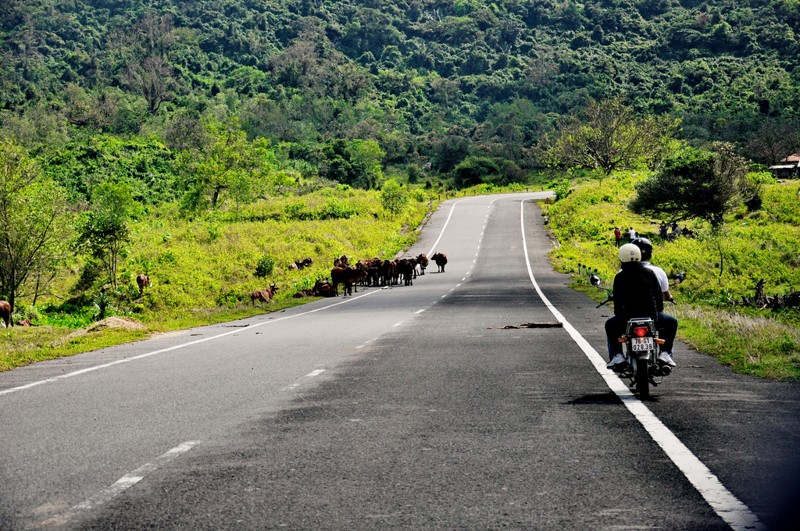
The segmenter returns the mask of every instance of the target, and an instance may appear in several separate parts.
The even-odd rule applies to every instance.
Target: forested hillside
[[[4,109],[3,125],[35,151],[64,151],[59,144],[73,142],[70,155],[59,160],[61,178],[70,185],[96,149],[84,136],[103,133],[135,138],[136,163],[155,166],[150,183],[157,187],[163,167],[182,150],[209,142],[198,121],[209,116],[224,122],[234,116],[249,140],[263,137],[273,145],[284,143],[283,159],[300,161],[306,175],[319,175],[362,187],[376,187],[377,175],[365,169],[350,144],[355,140],[376,142],[368,147],[386,164],[411,165],[412,181],[429,169],[436,175],[452,176],[455,167],[466,160],[504,181],[525,179],[526,170],[539,164],[536,146],[561,115],[568,115],[592,100],[621,95],[638,113],[666,114],[682,119],[682,135],[694,140],[731,140],[756,161],[770,163],[796,149],[800,108],[800,3],[796,0],[605,0],[581,3],[570,0],[370,0],[366,1],[286,0],[5,0],[0,7],[0,108]],[[188,185],[167,186],[174,194]]]

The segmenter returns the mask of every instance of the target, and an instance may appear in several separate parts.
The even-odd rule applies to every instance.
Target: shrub
[[[259,259],[256,268],[254,275],[259,278],[264,278],[273,273],[275,264],[275,260],[272,256],[265,255]]]

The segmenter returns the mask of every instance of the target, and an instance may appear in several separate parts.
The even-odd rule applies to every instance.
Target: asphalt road
[[[797,529],[800,525],[800,386],[737,376],[711,358],[677,345],[678,370],[644,404],[631,395],[624,383],[604,369],[605,343],[602,325],[610,310],[567,288],[569,277],[553,272],[546,255],[551,245],[531,193],[447,201],[433,216],[410,253],[444,251],[450,260],[443,274],[433,265],[409,287],[361,288],[353,297],[329,299],[255,318],[161,336],[151,340],[0,373],[0,529],[382,529],[491,529],[505,527],[516,529]]]

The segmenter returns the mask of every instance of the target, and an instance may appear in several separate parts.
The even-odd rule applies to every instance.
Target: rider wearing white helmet
[[[624,334],[628,319],[636,317],[649,317],[657,321],[659,303],[663,304],[659,284],[655,274],[641,263],[642,256],[641,250],[635,245],[629,243],[621,246],[617,252],[621,263],[621,269],[614,278],[613,288],[614,316],[607,320],[605,324],[610,360],[606,367],[613,369],[618,368],[625,361],[622,351],[622,344],[616,340]]]

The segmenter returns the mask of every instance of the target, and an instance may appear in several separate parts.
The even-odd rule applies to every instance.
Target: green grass
[[[76,289],[85,270],[85,262],[79,261],[61,271],[47,296],[40,298],[36,308],[19,299],[15,316],[27,318],[36,326],[5,329],[0,334],[0,371],[35,362],[103,348],[145,338],[152,334],[237,319],[298,305],[308,300],[293,297],[298,291],[313,287],[315,280],[329,277],[334,258],[345,254],[354,259],[374,257],[392,258],[415,242],[418,229],[438,200],[417,192],[400,215],[389,215],[381,208],[379,192],[357,190],[341,187],[303,196],[276,197],[250,206],[238,213],[223,212],[187,219],[166,210],[154,212],[132,226],[132,239],[119,264],[118,289],[113,289],[102,275],[83,281],[83,289]],[[103,287],[110,295],[105,315],[123,317],[144,324],[145,330],[110,328],[101,331],[74,335],[97,320],[99,310],[91,304]],[[272,303],[252,306],[249,296],[253,290],[266,288],[274,282],[279,289]],[[149,273],[152,284],[141,296],[135,282],[136,274]],[[255,276],[259,263],[265,256],[275,266],[266,277]],[[301,270],[290,270],[289,264],[308,257],[313,258],[313,266]]]
[[[0,370],[143,339],[153,334],[237,319],[301,304],[306,300],[291,297],[298,290],[311,287],[316,279],[328,276],[334,257],[346,254],[354,258],[391,257],[414,243],[416,230],[440,198],[418,197],[401,216],[387,216],[380,208],[377,193],[344,189],[311,196],[276,198],[250,207],[236,216],[220,214],[189,220],[161,211],[134,225],[134,237],[120,266],[120,287],[114,294],[109,314],[131,318],[145,325],[146,330],[109,329],[70,336],[93,321],[93,309],[87,306],[71,312],[42,309],[74,295],[82,263],[64,269],[47,302],[26,310],[40,326],[3,329],[0,333]],[[630,227],[653,239],[656,246],[654,262],[668,272],[687,271],[687,281],[672,290],[680,304],[668,309],[680,319],[679,338],[699,351],[716,357],[737,372],[780,380],[800,380],[800,311],[777,313],[741,308],[735,304],[744,296],[751,296],[756,280],[765,278],[769,295],[800,288],[800,232],[796,202],[800,182],[777,183],[764,187],[764,208],[757,213],[735,212],[727,221],[724,241],[715,240],[700,222],[689,226],[698,231],[698,239],[663,242],[656,237],[658,221],[632,215],[624,206],[632,195],[633,185],[643,175],[623,174],[613,178],[576,185],[567,199],[541,207],[552,217],[550,226],[561,245],[550,254],[555,267],[562,272],[576,272],[578,263],[595,268],[609,285],[618,267],[612,232],[614,226]],[[275,282],[280,288],[273,304],[252,307],[248,293]],[[273,273],[262,279],[253,275],[261,258],[269,255],[275,263]],[[140,298],[134,279],[139,272],[149,272],[154,284]],[[601,301],[605,294],[587,285],[585,280],[577,277],[572,286]],[[289,262],[311,256],[315,265],[301,271],[289,271]],[[458,195],[524,190],[481,187]],[[327,220],[325,212],[345,217]],[[721,272],[718,257],[724,257]],[[89,291],[99,289],[97,281]]]
[[[756,283],[761,279],[766,280],[765,294],[782,295],[800,287],[800,231],[797,201],[800,185],[795,181],[766,184],[762,192],[763,206],[758,212],[736,211],[727,217],[721,236],[715,235],[703,222],[689,222],[688,226],[698,233],[695,239],[680,238],[675,241],[662,241],[657,234],[659,221],[634,215],[624,206],[633,196],[634,184],[644,175],[623,174],[602,181],[577,184],[566,198],[548,207],[552,229],[560,245],[550,255],[556,268],[563,272],[576,272],[579,263],[597,270],[609,288],[619,267],[612,233],[614,226],[634,227],[638,233],[651,239],[655,246],[653,262],[669,273],[686,272],[686,281],[671,289],[680,305],[666,309],[680,319],[678,337],[699,351],[714,356],[737,372],[779,380],[800,380],[800,310],[787,310],[779,313],[742,307],[742,297],[752,297]],[[578,278],[574,285],[580,289],[587,282]],[[595,298],[602,298],[602,292],[587,290]]]

